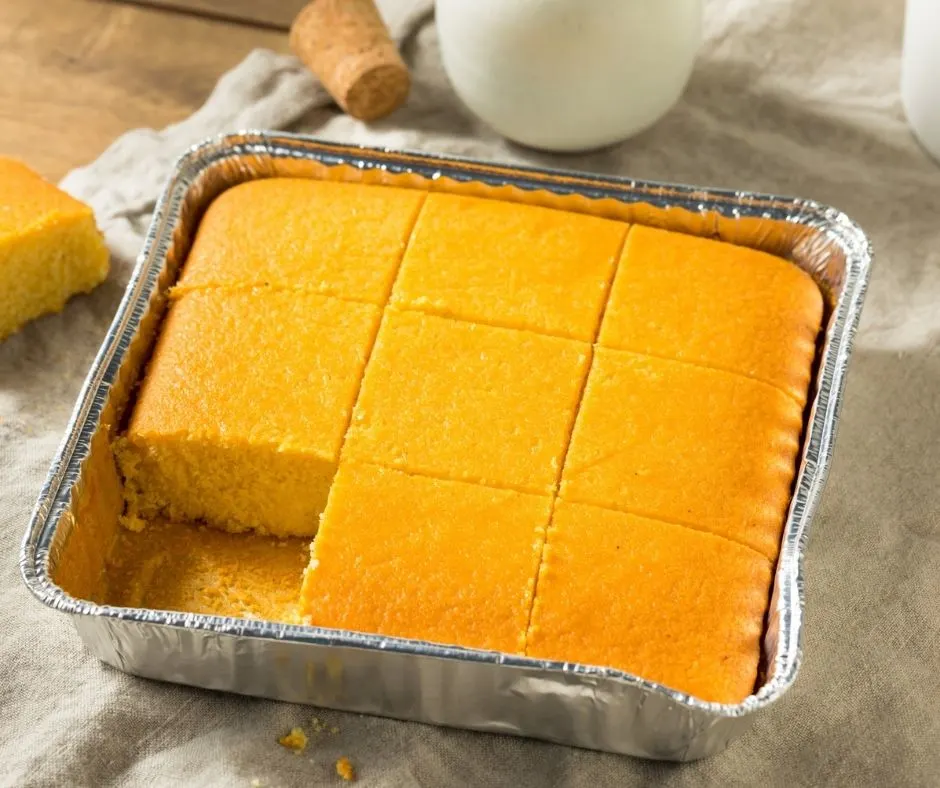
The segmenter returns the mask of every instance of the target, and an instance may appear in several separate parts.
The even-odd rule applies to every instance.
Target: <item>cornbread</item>
[[[294,727],[286,734],[278,739],[278,743],[283,747],[292,751],[296,754],[300,754],[306,749],[308,742],[308,738],[302,727]]]
[[[801,403],[805,404],[822,312],[822,294],[809,275],[790,262],[759,251],[716,241],[637,225],[629,233],[606,310],[599,341],[602,346],[692,362],[723,369],[775,385]]]
[[[391,298],[394,305],[464,320],[535,331],[592,342],[627,229],[621,222],[538,207],[456,195],[430,194],[419,217]]]
[[[539,560],[551,507],[551,498],[417,476],[372,465],[344,462],[337,474],[319,533],[314,541],[302,591],[302,610],[312,625],[419,639],[521,654]]]
[[[44,314],[60,311],[71,296],[92,290],[106,278],[109,266],[109,253],[97,228],[91,208],[52,185],[18,161],[0,157],[0,340],[12,334],[30,320]]]
[[[593,504],[696,527],[742,543],[770,558],[776,557],[794,475],[802,421],[802,408],[789,396],[771,385],[712,369],[620,351],[597,348],[564,468],[560,495],[566,500]]]
[[[390,309],[385,314],[363,382],[344,450],[344,456],[434,476],[466,480],[538,493],[553,492],[592,349],[585,343]]]
[[[212,290],[185,294],[171,305],[139,393],[125,437],[116,451],[125,480],[129,525],[157,516],[201,522],[232,531],[251,529],[279,536],[313,535],[326,500],[343,438],[379,318],[378,308],[307,293],[261,290]]]
[[[757,676],[764,611],[769,599],[772,562],[752,550],[716,536],[623,513],[562,501],[556,505],[541,567],[526,651],[527,656],[618,668],[709,701],[735,703],[752,693]]]
[[[108,583],[105,602],[112,605],[299,623],[299,587],[309,552],[307,539],[282,540],[250,533],[232,534],[205,527],[195,527],[189,523],[156,522],[139,532],[120,529],[107,571]]]
[[[277,177],[230,188],[208,208],[185,264],[126,428],[115,445],[127,504],[123,530],[108,570],[110,599],[119,604],[247,616],[618,668],[704,699],[732,703],[751,693],[757,679],[762,625],[792,486],[822,309],[822,296],[810,277],[782,259],[718,242],[562,211],[466,196]],[[96,568],[85,559],[75,562],[75,578],[92,577]]]
[[[269,286],[298,289],[381,305],[385,303],[424,194],[414,190],[302,179],[276,178],[248,182],[225,191],[210,205],[199,226],[194,243],[173,294],[178,295],[200,288]]]
[[[335,769],[338,776],[345,781],[352,782],[356,780],[356,773],[355,768],[349,758],[345,756],[341,756],[335,763]]]

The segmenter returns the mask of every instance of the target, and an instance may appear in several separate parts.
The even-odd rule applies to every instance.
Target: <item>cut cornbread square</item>
[[[821,292],[810,276],[792,263],[766,253],[713,240],[636,225],[630,230],[615,278],[599,337],[602,346],[679,359],[731,371],[778,386],[802,404],[806,399],[823,308]]]
[[[614,511],[561,501],[556,504],[539,574],[526,651],[527,656],[620,669],[711,702],[738,703],[753,692],[757,676],[763,620],[769,597],[772,562],[753,550],[707,533]]]
[[[124,438],[118,444],[118,457],[125,480],[129,525],[157,516],[207,523],[233,532],[250,529],[281,536],[314,534],[338,460],[338,454],[380,315],[379,308],[311,294],[265,290],[216,290],[190,293],[171,304]]]
[[[71,296],[92,290],[106,278],[109,266],[109,254],[101,234],[97,229],[92,209],[46,181],[20,162],[0,156],[0,339],[12,334],[30,320],[44,314],[60,311]]]
[[[392,304],[464,320],[535,331],[587,341],[593,341],[627,227],[621,222],[545,208],[456,195],[430,194],[419,217],[393,291]]]
[[[284,178],[249,181],[227,190],[211,203],[199,226],[193,246],[174,291],[175,296],[195,289],[216,286],[262,286],[291,287],[380,305],[386,301],[411,229],[425,194],[419,191],[379,186]]]
[[[740,376],[683,363],[597,347],[565,464],[560,493],[566,500],[590,503],[697,527],[745,544],[771,558],[776,556],[790,495],[802,427],[802,409],[791,397],[775,387]]]
[[[250,533],[232,534],[187,523],[154,523],[140,533],[122,529],[106,569],[107,587],[106,603],[117,606],[258,619],[296,624],[301,622],[298,609],[300,586],[309,551],[309,539],[282,539]]]
[[[365,374],[343,453],[349,457],[420,473],[541,493],[551,492],[555,486],[590,356],[590,345],[566,339],[451,320],[419,313],[387,309]]]
[[[513,653],[522,653],[538,566],[551,508],[551,498],[466,483],[434,479],[345,460],[340,464],[304,578],[301,607],[310,624]]]

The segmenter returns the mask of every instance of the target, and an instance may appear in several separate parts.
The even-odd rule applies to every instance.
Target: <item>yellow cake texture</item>
[[[730,245],[572,213],[492,200],[389,188],[279,178],[247,183],[225,192],[208,208],[178,282],[124,433],[115,445],[125,484],[127,526],[169,519],[118,539],[127,559],[112,561],[112,596],[129,604],[303,621],[320,626],[618,668],[707,700],[735,703],[754,690],[770,581],[790,500],[823,305],[819,290],[808,276],[787,261]],[[78,562],[75,577],[95,574]]]
[[[276,178],[248,182],[227,190],[210,205],[199,226],[193,246],[174,291],[174,295],[209,287],[260,287],[293,288],[381,305],[385,303],[410,233],[425,195],[421,192],[388,187],[300,179]]]
[[[428,478],[367,464],[344,462],[337,474],[320,530],[314,541],[302,593],[302,611],[312,625],[418,639],[522,654],[535,580],[551,508],[551,498],[470,484]]]
[[[790,396],[767,384],[707,368],[632,353],[597,348],[576,423],[562,479],[561,497],[566,500],[598,505],[703,529],[744,544],[771,558],[776,557],[795,470],[803,410]]]
[[[419,313],[387,309],[382,323],[354,412],[344,452],[348,457],[415,472],[547,494],[554,490],[592,348],[585,343],[532,333],[463,322]]]
[[[394,305],[474,322],[530,330],[592,342],[627,229],[623,223],[585,215],[486,199],[431,193],[422,211],[403,261],[392,299]]]
[[[106,278],[109,266],[109,254],[101,234],[97,229],[91,208],[49,183],[18,161],[0,157],[0,339],[12,334],[30,320],[44,314],[60,311],[71,296],[92,290]]]
[[[555,509],[541,566],[526,653],[533,657],[617,668],[709,701],[735,703],[752,693],[757,676],[764,612],[769,599],[772,564],[767,558],[748,548],[710,534],[610,510],[560,501]]]
[[[736,373],[779,387],[801,404],[805,403],[823,308],[821,292],[808,274],[783,259],[753,249],[649,227],[635,226],[630,230],[611,293],[599,339],[603,346],[700,364]]]
[[[300,624],[298,589],[309,554],[307,539],[283,539],[251,533],[233,534],[206,527],[195,527],[190,523],[158,522],[139,532],[121,529],[107,569],[107,583],[104,601],[111,605],[274,621]]]
[[[253,530],[280,536],[313,535],[325,503],[350,415],[379,319],[379,310],[371,305],[342,301],[313,294],[263,289],[247,291],[212,290],[188,293],[171,304],[117,457],[125,478],[129,523],[158,516],[200,522],[232,531]]]

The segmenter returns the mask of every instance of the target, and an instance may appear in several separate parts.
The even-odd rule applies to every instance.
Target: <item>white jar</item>
[[[940,162],[940,0],[907,0],[901,74],[901,96],[907,118],[916,136],[927,151]]]
[[[475,114],[507,138],[536,148],[560,151],[584,150],[608,145],[636,134],[654,124],[677,102],[687,84],[702,38],[702,0],[436,0],[436,18],[444,67],[458,95]]]

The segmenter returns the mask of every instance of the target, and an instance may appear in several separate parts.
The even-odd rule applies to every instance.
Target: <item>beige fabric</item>
[[[902,116],[897,89],[902,10],[901,0],[714,0],[707,4],[706,44],[683,103],[655,128],[627,144],[591,155],[556,158],[529,152],[501,141],[457,104],[441,71],[434,27],[421,5],[386,4],[416,77],[407,108],[370,128],[339,115],[293,60],[258,51],[223,79],[203,110],[165,132],[137,131],[121,139],[93,165],[66,178],[66,187],[93,203],[115,253],[115,273],[96,293],[73,301],[63,314],[37,321],[0,346],[0,780],[4,785],[250,785],[289,786],[336,782],[332,762],[343,753],[354,759],[364,785],[546,784],[561,785],[940,785],[940,285],[940,169],[914,144]],[[68,622],[32,600],[20,582],[16,559],[23,530],[83,378],[116,306],[160,183],[180,150],[208,134],[247,126],[302,129],[331,139],[442,151],[658,179],[796,194],[836,204],[864,225],[874,241],[877,264],[850,374],[836,458],[808,553],[805,666],[794,690],[724,754],[689,766],[662,765],[516,739],[467,733],[215,694],[135,679],[103,666],[86,654]],[[302,756],[290,755],[274,738],[315,714],[341,732],[319,737]]]

